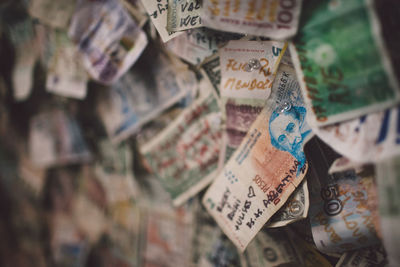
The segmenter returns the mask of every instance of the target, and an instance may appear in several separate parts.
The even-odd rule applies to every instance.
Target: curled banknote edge
[[[312,127],[323,126],[359,117],[369,113],[383,110],[389,108],[400,101],[400,91],[398,81],[395,75],[380,32],[380,24],[376,16],[372,1],[359,0],[355,1],[340,1],[322,2],[313,0],[305,3],[299,32],[290,45],[290,50],[299,79],[307,107],[310,112],[308,120]],[[344,46],[344,42],[352,43]],[[358,52],[354,53],[355,46]]]
[[[307,180],[307,175],[305,179],[302,183],[303,184],[296,189],[282,208],[278,212],[274,214],[268,222],[267,221],[266,227],[271,228],[282,227],[308,217],[309,202],[309,194]]]
[[[203,197],[203,204],[225,233],[229,237],[239,250],[243,252],[249,243],[265,224],[284,204],[305,176],[308,166],[303,150],[303,146],[312,136],[311,131],[305,120],[306,112],[298,83],[292,83],[297,78],[292,67],[285,65],[280,65],[272,90],[271,96],[263,110],[252,125],[239,147]]]
[[[68,34],[73,42],[78,46],[78,50],[82,57],[83,64],[93,79],[101,83],[107,84],[111,84],[115,82],[126,72],[139,57],[148,43],[146,35],[138,25],[133,21],[131,17],[120,3],[116,0],[110,0],[98,2],[85,0],[80,2],[72,19]]]
[[[310,205],[309,214],[314,242],[319,250],[325,253],[341,253],[356,249],[364,248],[379,243],[377,232],[379,229],[379,219],[376,211],[377,203],[377,192],[374,182],[374,173],[370,166],[365,166],[361,172],[357,173],[353,170],[328,175],[328,169],[334,158],[334,154],[330,148],[317,139],[311,140],[306,148],[307,157],[310,162],[310,177],[309,181],[310,187]]]
[[[373,113],[351,120],[328,126],[313,129],[317,136],[332,147],[335,150],[356,163],[372,163],[381,161],[391,157],[400,155],[400,105],[380,112]]]
[[[203,7],[202,21],[204,26],[223,31],[227,31],[259,36],[269,37],[277,40],[281,40],[289,38],[295,35],[297,31],[302,4],[302,0],[288,0],[270,1],[256,0],[252,1],[244,0],[231,1],[215,0],[203,0]]]

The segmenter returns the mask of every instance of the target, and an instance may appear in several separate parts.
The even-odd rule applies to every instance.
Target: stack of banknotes
[[[399,51],[400,2],[396,0],[19,0],[2,0],[0,4],[0,235],[0,266],[101,266],[195,267],[334,266],[341,267],[400,266],[400,55]]]

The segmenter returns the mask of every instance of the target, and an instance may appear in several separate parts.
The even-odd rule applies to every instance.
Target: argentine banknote
[[[379,111],[390,107],[397,103],[400,97],[398,82],[391,66],[390,60],[381,35],[379,22],[376,17],[372,1],[359,0],[353,1],[324,1],[312,0],[305,3],[302,15],[302,23],[298,34],[290,47],[295,67],[298,74],[307,107],[310,111],[309,122],[313,127],[321,126],[356,118],[369,113]]]
[[[82,0],[77,7],[71,22],[68,33],[71,39],[77,46],[82,58],[83,64],[93,79],[104,84],[112,84],[126,72],[136,61],[143,51],[147,44],[147,38],[145,34],[133,20],[118,0],[94,1]]]
[[[53,50],[52,55],[47,65],[47,70],[46,87],[47,91],[56,94],[66,97],[81,99],[86,98],[87,88],[88,76],[83,66],[76,48],[65,33],[53,31],[50,35],[50,42],[52,42]]]
[[[167,30],[168,5],[168,0],[141,0],[143,5],[145,8],[150,18],[161,38],[163,42],[166,42],[171,39],[183,33],[181,32],[171,32]]]
[[[48,167],[56,165],[63,165],[67,164],[87,162],[91,160],[91,154],[84,140],[80,129],[75,119],[71,117],[64,111],[59,109],[55,109],[39,113],[31,118],[30,124],[29,141],[29,155],[34,164],[43,167]]]
[[[201,0],[168,0],[167,26],[167,30],[170,32],[176,32],[195,28],[202,27],[202,22],[201,17],[202,9]]]
[[[381,161],[394,156],[400,155],[400,105],[380,112],[368,114],[356,119],[351,120],[323,127],[315,128],[314,131],[318,137],[331,146],[332,148],[356,163],[369,163]]]
[[[75,10],[77,0],[64,1],[66,0],[31,0],[29,7],[29,12],[31,16],[36,18],[40,20],[44,24],[48,25],[55,28],[67,29],[72,16]]]
[[[310,205],[309,214],[314,242],[319,250],[325,253],[340,253],[369,246],[375,245],[380,241],[377,237],[377,229],[376,225],[379,224],[377,213],[375,211],[377,207],[377,199],[376,188],[373,182],[374,176],[373,171],[369,168],[365,168],[361,173],[357,173],[353,170],[337,173],[329,176],[328,171],[329,167],[336,155],[325,145],[320,141],[315,139],[309,142],[307,149],[307,158],[310,162],[310,175],[309,179],[310,191]]]
[[[385,250],[383,246],[380,245],[358,250],[344,253],[340,258],[335,267],[358,267],[379,266],[383,266],[381,267],[389,266]]]
[[[190,92],[191,88],[183,83],[184,78],[195,80],[194,74],[186,70],[177,71],[171,63],[166,57],[161,54],[153,59],[151,66],[141,67],[135,67],[125,75],[109,90],[105,90],[98,100],[97,109],[104,124],[107,132],[113,142],[117,143],[127,138],[138,131],[143,124],[151,120],[157,116],[164,110],[170,107],[181,99]]]
[[[203,13],[202,18],[204,26],[223,31],[237,32],[245,34],[268,37],[279,40],[288,38],[296,34],[298,26],[301,8],[302,4],[302,0],[280,0],[276,1],[254,0],[238,0],[234,1],[212,0],[203,0]]]
[[[238,40],[236,41],[231,41],[219,51],[221,68],[221,77],[220,92],[224,118],[226,125],[227,144],[224,148],[225,160],[226,162],[239,145],[250,127],[264,107],[267,99],[270,95],[273,82],[275,78],[276,70],[280,62],[281,54],[285,52],[286,48],[284,42],[270,41],[263,42]],[[292,74],[293,80],[289,81],[289,86],[298,81]]]
[[[217,53],[205,59],[201,65],[201,72],[205,79],[207,79],[212,85],[215,93],[219,100],[220,98],[220,94],[221,72],[220,57],[219,53]]]
[[[376,164],[377,179],[379,198],[379,211],[383,243],[386,250],[389,263],[389,266],[400,266],[400,256],[399,252],[400,242],[400,234],[398,227],[400,220],[400,210],[399,206],[400,200],[400,156],[395,157],[382,161]]]
[[[168,127],[147,144],[141,147],[141,151],[151,169],[159,179],[165,190],[169,192],[173,201],[174,205],[180,205],[186,201],[205,187],[215,178],[218,160],[222,130],[221,125],[221,116],[219,107],[215,97],[210,93],[197,100],[174,120]]]
[[[284,204],[305,176],[308,166],[303,150],[303,146],[311,136],[311,131],[305,120],[306,112],[300,91],[298,86],[288,87],[285,82],[281,87],[277,78],[272,88],[272,93],[265,106],[247,133],[241,144],[205,194],[203,200],[204,205],[217,222],[224,232],[240,250],[244,251],[249,243],[264,225]],[[277,77],[283,77],[286,82],[292,79],[290,70],[283,64],[278,71]]]

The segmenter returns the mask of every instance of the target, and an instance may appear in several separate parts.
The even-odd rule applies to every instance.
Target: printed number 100
[[[296,5],[296,1],[298,0],[280,0],[280,5],[281,9],[279,11],[277,18],[278,24],[279,22],[278,27],[279,29],[283,28],[288,29],[290,28],[290,23],[291,23],[293,19],[293,15],[292,12],[290,12]]]

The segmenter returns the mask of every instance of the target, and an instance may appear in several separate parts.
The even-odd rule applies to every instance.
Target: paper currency
[[[180,266],[190,266],[191,258],[193,231],[193,214],[190,209],[183,207],[176,210],[168,209],[160,209],[155,206],[150,206],[142,210],[146,217],[145,233],[146,233],[145,245],[143,253],[143,259],[142,266],[165,266],[169,267]]]
[[[307,180],[303,181],[301,186],[298,187],[290,197],[283,207],[271,217],[271,219],[267,222],[266,227],[272,228],[285,226],[289,224],[297,221],[306,218],[308,214],[309,204],[309,194]]]
[[[203,209],[199,209],[196,213],[196,217],[194,233],[192,259],[192,266],[212,267],[215,266],[240,266],[240,258],[237,249],[223,233],[219,227],[215,223],[211,216]]]
[[[400,220],[400,211],[399,207],[400,199],[400,159],[398,156],[378,163],[376,166],[379,202],[379,211],[383,242],[385,248],[388,256],[389,266],[400,266],[400,255],[398,251],[400,244],[400,232],[398,231],[398,227]]]
[[[388,265],[386,254],[384,248],[381,246],[375,246],[373,247],[359,250],[345,253],[342,255],[340,259],[334,267],[352,267],[381,266],[383,267]]]
[[[304,177],[308,166],[303,150],[303,146],[311,136],[311,131],[305,120],[306,111],[298,86],[279,86],[280,82],[276,79],[270,96],[265,107],[251,127],[241,144],[218,177],[210,187],[203,198],[203,203],[208,211],[212,215],[224,232],[242,252],[248,244],[263,226],[285,203]],[[287,77],[283,80],[289,81],[291,74],[283,64],[278,71],[277,77]]]
[[[168,32],[166,27],[167,27],[168,2],[168,0],[142,0],[142,3],[150,17],[150,18],[158,32],[163,42],[166,42],[182,33],[183,32]]]
[[[202,22],[201,17],[202,9],[201,0],[168,0],[167,26],[167,30],[170,32],[174,32],[186,30],[195,28],[202,27]]]
[[[308,109],[311,111],[309,121],[313,126],[320,126],[356,118],[371,112],[376,112],[394,105],[399,99],[399,86],[391,66],[380,32],[380,26],[376,17],[372,1],[356,0],[358,1],[309,1],[304,5],[303,22],[291,48],[293,59]],[[342,45],[348,41],[348,45]]]
[[[14,98],[18,101],[23,101],[27,99],[31,93],[33,82],[33,69],[39,54],[38,41],[36,37],[35,29],[32,19],[18,12],[18,16],[22,19],[14,19],[7,22],[5,29],[6,35],[14,46],[15,48],[15,62],[13,67],[12,78],[13,92]]]
[[[296,248],[298,255],[301,255],[301,266],[310,267],[318,266],[325,267],[332,267],[332,264],[312,245],[307,242],[299,236],[293,231],[289,230],[291,229],[286,229],[290,241],[295,248]],[[298,266],[298,262],[297,264],[294,266]]]
[[[314,140],[308,144],[307,151],[311,152],[307,156],[308,160],[312,163],[310,169],[310,206],[309,213],[314,241],[319,250],[326,253],[339,253],[374,245],[379,242],[377,236],[376,229],[377,217],[374,211],[376,208],[376,190],[373,184],[373,173],[370,169],[366,168],[360,173],[355,173],[355,170],[328,175],[329,164],[333,161],[332,154],[327,146],[322,144],[321,141]]]
[[[100,162],[96,165],[95,170],[96,176],[100,181],[106,193],[107,201],[111,205],[118,202],[122,202],[134,199],[138,196],[139,192],[133,173],[133,168],[132,164],[133,160],[130,148],[127,144],[123,144],[118,147],[114,148],[109,140],[104,140],[99,143],[102,157]]]
[[[238,32],[245,34],[268,37],[279,40],[288,38],[296,34],[297,30],[302,2],[301,0],[281,0],[275,1],[253,0],[238,0],[234,1],[212,0],[206,0],[202,2],[204,3],[202,19],[204,26],[224,31]]]
[[[297,251],[295,247],[291,242],[287,233],[282,229],[267,229],[259,232],[252,242],[251,242],[243,255],[241,255],[242,265],[245,267],[288,266],[298,265],[302,263],[301,255]]]
[[[329,126],[319,128],[315,128],[315,133],[325,142],[340,153],[356,163],[370,163],[384,160],[393,156],[400,155],[400,105],[380,112],[369,114],[353,120],[343,122]]]
[[[142,29],[143,25],[147,22],[148,18],[146,11],[140,0],[120,0],[121,2],[127,10],[131,13],[135,20]]]
[[[97,1],[91,1],[85,0],[80,2],[74,15],[69,30],[69,35],[74,43],[77,45],[82,58],[83,63],[89,74],[97,81],[106,84],[112,84],[126,72],[139,57],[147,44],[147,38],[145,34],[132,19],[123,7],[117,0]]]
[[[86,97],[88,76],[79,59],[79,53],[66,34],[60,32],[58,33],[54,32],[51,37],[54,44],[54,52],[48,63],[48,68],[46,84],[46,88],[48,92],[54,93],[62,96],[83,99]]]
[[[229,159],[241,142],[251,125],[255,120],[265,105],[267,99],[270,95],[277,68],[281,59],[280,55],[285,52],[286,47],[283,42],[269,41],[263,42],[238,40],[240,41],[231,41],[224,47],[220,50],[221,74],[221,100],[223,107],[223,112],[226,123],[227,143],[224,148],[225,160]],[[297,82],[294,69],[289,77],[293,77],[289,83],[290,86]]]
[[[205,187],[215,178],[221,139],[221,116],[219,107],[217,101],[210,92],[209,94],[197,100],[163,131],[146,145],[141,147],[141,151],[149,165],[161,182],[165,190],[169,192],[173,201],[174,205],[180,205],[186,201]]]
[[[66,29],[68,26],[71,18],[75,10],[76,0],[64,1],[66,0],[30,0],[29,12],[32,16],[39,19],[43,23],[55,28],[61,28]]]
[[[157,116],[164,110],[170,107],[190,92],[192,88],[183,86],[182,78],[191,77],[193,80],[195,75],[187,70],[178,72],[164,56],[159,55],[151,66],[151,71],[149,74],[149,69],[141,67],[134,68],[120,79],[110,90],[106,90],[99,98],[97,108],[109,136],[113,143],[118,143],[127,138],[138,131],[143,124],[153,119]]]
[[[187,61],[192,64],[196,65],[202,63],[204,59],[218,52],[218,48],[224,45],[230,40],[234,40],[239,39],[242,35],[238,34],[221,32],[206,28],[196,28],[198,29],[187,30],[182,34],[165,43],[167,49],[171,51],[176,55]]]
[[[212,84],[214,91],[219,99],[220,97],[221,71],[220,58],[219,53],[217,53],[204,60],[201,66],[201,71],[204,77]]]
[[[87,162],[91,159],[91,155],[83,138],[78,125],[76,121],[70,117],[63,111],[58,109],[40,113],[32,118],[30,123],[29,144],[29,154],[33,163],[41,167],[48,167],[56,165],[62,165],[80,162]]]
[[[355,170],[357,172],[363,171],[362,170],[363,167],[362,164],[354,162],[345,157],[341,157],[339,158],[338,158],[333,162],[328,171],[328,174],[332,174],[334,173],[347,171],[351,170]]]

